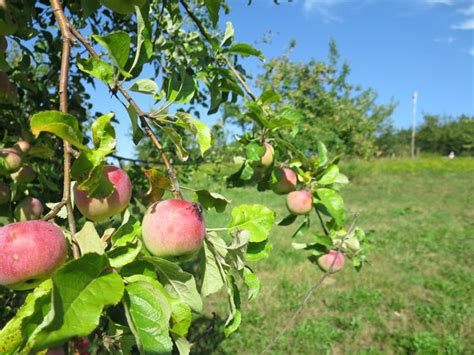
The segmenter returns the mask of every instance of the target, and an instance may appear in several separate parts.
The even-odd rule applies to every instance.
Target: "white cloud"
[[[334,14],[331,9],[333,7],[346,1],[347,0],[304,0],[303,7],[306,13],[310,13],[316,11],[323,17],[324,22],[342,22],[342,19]]]
[[[463,9],[458,10],[463,14],[467,16],[469,16],[474,15],[474,5],[471,5],[470,7]]]
[[[423,0],[424,3],[430,5],[447,5],[449,6],[453,4],[453,0]]]
[[[474,30],[474,18],[472,18],[451,26],[452,29],[463,30]]]

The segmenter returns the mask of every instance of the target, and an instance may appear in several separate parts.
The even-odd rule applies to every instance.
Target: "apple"
[[[173,257],[191,255],[200,249],[206,232],[205,223],[199,207],[195,204],[181,200],[171,199],[169,200],[159,201],[151,205],[146,212],[143,220],[142,227],[143,240],[144,244],[151,254],[161,257]]]
[[[307,214],[312,210],[313,204],[313,200],[311,192],[306,190],[302,190],[300,191],[294,191],[289,193],[287,197],[287,205],[288,209],[292,214],[299,215],[303,215]]]
[[[22,183],[25,184],[30,182],[34,180],[36,176],[36,172],[29,166],[24,165],[26,166],[23,166],[17,171],[11,174],[12,179],[18,183]]]
[[[39,219],[43,213],[43,206],[40,200],[34,197],[28,196],[20,202],[17,205],[14,211],[15,220],[19,221],[23,221]]]
[[[31,144],[28,142],[24,140],[19,140],[14,146],[15,148],[21,152],[26,154],[31,148]]]
[[[9,185],[3,182],[0,182],[0,205],[4,204],[9,202],[11,198],[11,191]]]
[[[66,240],[61,230],[53,224],[45,221],[27,221],[9,224],[0,228],[0,284],[7,287],[17,290],[24,290],[33,288],[46,279],[59,267],[65,262],[68,252],[68,248]]]
[[[22,164],[22,159],[18,151],[12,148],[3,148],[5,149],[0,149],[0,161],[5,169],[10,173],[15,172],[19,170]]]
[[[337,253],[339,252],[332,250],[327,253],[323,255],[318,258],[318,263],[321,268],[325,271],[328,271],[332,264],[335,258],[335,261],[332,268],[332,272],[336,272],[340,270],[344,265],[345,260],[344,256],[341,252]]]
[[[277,168],[274,172],[277,182],[271,184],[271,187],[274,192],[278,194],[285,194],[295,190],[297,182],[297,177],[296,173],[292,170],[288,168]]]
[[[115,188],[113,192],[109,197],[100,199],[98,198],[88,197],[87,191],[77,189],[77,183],[74,188],[75,199],[75,203],[82,215],[95,222],[102,221],[114,215],[122,212],[129,204],[132,193],[132,185],[129,177],[125,171],[115,166],[107,165],[104,169],[103,173],[114,186]]]

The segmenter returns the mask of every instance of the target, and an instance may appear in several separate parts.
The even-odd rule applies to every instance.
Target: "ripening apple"
[[[151,205],[146,212],[142,224],[142,231],[144,244],[151,254],[161,257],[173,257],[191,255],[200,249],[206,232],[204,219],[198,205],[182,200],[171,199],[169,200],[159,201]]]
[[[4,204],[9,202],[11,197],[11,191],[9,185],[3,182],[0,182],[0,205]]]
[[[272,184],[271,187],[274,192],[278,194],[286,194],[296,189],[297,180],[297,176],[295,172],[288,168],[277,168],[274,172],[277,182]]]
[[[266,141],[263,145],[265,149],[265,151],[259,161],[254,162],[253,166],[256,168],[260,167],[265,169],[271,166],[273,162],[274,158],[274,150],[272,145],[267,142]]]
[[[9,224],[0,228],[0,284],[7,287],[17,290],[24,290],[33,288],[46,279],[59,267],[65,262],[68,252],[67,242],[61,230],[51,223],[44,221],[27,221]]]
[[[300,191],[296,191],[290,192],[287,196],[287,205],[288,209],[292,214],[299,215],[303,215],[307,214],[312,210],[313,204],[313,200],[311,192],[306,190],[302,190]]]
[[[23,165],[19,170],[14,173],[11,174],[12,179],[16,182],[25,184],[30,182],[34,180],[36,176],[36,172],[29,166]]]
[[[18,151],[12,148],[3,148],[5,149],[0,149],[0,157],[3,164],[3,166],[9,173],[15,172],[19,170],[22,164],[22,159]]]
[[[28,196],[20,202],[17,205],[14,211],[14,216],[16,221],[23,221],[39,219],[43,213],[43,206],[40,200],[34,197]]]
[[[75,199],[75,203],[81,213],[87,218],[95,222],[102,221],[114,215],[122,212],[128,205],[130,201],[132,193],[132,185],[129,177],[125,171],[115,166],[107,165],[104,169],[103,173],[114,186],[114,191],[108,198],[95,198],[87,196],[87,191],[77,189],[77,183],[74,189]]]
[[[341,252],[337,253],[339,252],[332,250],[327,253],[323,255],[318,258],[318,263],[321,268],[325,271],[328,271],[332,264],[335,258],[335,261],[332,267],[332,272],[336,272],[340,270],[344,265],[345,260],[344,256]]]
[[[23,153],[25,153],[25,154],[30,150],[31,146],[32,145],[28,142],[24,140],[20,140],[13,146],[17,149]]]

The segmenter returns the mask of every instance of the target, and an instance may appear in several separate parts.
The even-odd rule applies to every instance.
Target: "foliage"
[[[317,149],[314,144],[314,138],[324,141],[331,151],[340,154],[367,157],[374,153],[376,149],[375,138],[382,124],[388,120],[395,107],[394,103],[382,105],[376,103],[377,93],[371,89],[364,89],[360,86],[349,83],[348,78],[351,69],[347,63],[340,64],[336,43],[332,40],[329,46],[329,56],[327,62],[312,60],[307,63],[293,62],[290,58],[290,53],[271,60],[264,65],[265,72],[259,76],[257,82],[262,91],[274,90],[282,99],[283,103],[296,107],[300,110],[302,118],[297,125],[300,133],[296,136],[290,136],[286,138],[290,142],[304,152],[315,153]]]
[[[423,123],[417,128],[416,137],[416,147],[423,153],[432,153],[446,156],[452,152],[459,156],[473,156],[474,152],[474,117],[463,115],[456,118],[445,117],[438,115],[425,114],[423,118]],[[403,129],[397,130],[389,125],[377,139],[377,143],[384,154],[389,155],[393,154],[398,156],[409,155],[411,140],[411,129]]]
[[[151,255],[142,242],[141,222],[146,205],[162,198],[167,190],[177,199],[184,199],[180,185],[187,180],[187,170],[177,171],[172,164],[177,161],[185,164],[190,158],[188,147],[191,138],[200,157],[212,149],[212,131],[199,118],[197,105],[208,107],[208,114],[217,113],[222,104],[251,96],[245,103],[245,119],[255,127],[238,139],[242,165],[228,180],[230,186],[254,181],[262,192],[275,183],[277,169],[285,165],[293,170],[300,187],[311,191],[321,231],[310,231],[311,217],[305,214],[293,234],[294,238],[311,237],[308,243],[293,242],[295,249],[303,249],[314,258],[334,249],[348,258],[358,270],[366,260],[365,236],[346,212],[339,189],[349,181],[338,169],[338,157],[332,158],[322,141],[313,142],[317,148],[309,150],[283,138],[301,128],[302,114],[273,91],[265,91],[257,99],[245,84],[245,73],[239,63],[241,57],[263,58],[262,52],[248,44],[235,42],[233,24],[227,23],[224,32],[216,30],[220,12],[229,10],[227,4],[218,0],[200,1],[88,0],[80,1],[29,1],[2,2],[0,37],[13,51],[2,50],[2,128],[6,126],[0,157],[0,172],[11,193],[0,209],[1,225],[14,222],[13,209],[24,196],[40,196],[50,211],[43,218],[59,225],[70,243],[72,257],[26,296],[25,301],[0,332],[0,353],[35,353],[66,345],[78,352],[82,341],[91,342],[98,352],[188,353],[192,345],[187,338],[192,321],[201,313],[207,296],[226,294],[228,307],[223,333],[227,338],[238,329],[245,318],[243,290],[247,290],[247,300],[252,301],[259,295],[260,283],[251,263],[269,257],[271,249],[269,235],[275,223],[275,213],[264,205],[246,203],[227,209],[230,201],[220,193],[186,187],[193,192],[195,214],[214,210],[228,217],[226,223],[208,229],[199,253],[166,259]],[[87,191],[86,197],[106,203],[121,187],[107,178],[103,171],[116,147],[116,118],[114,112],[90,114],[85,84],[107,86],[111,93],[126,106],[133,129],[131,140],[136,144],[150,138],[167,175],[155,167],[144,171],[135,165],[128,169],[134,185],[149,189],[136,189],[133,203],[119,214],[98,223],[89,222],[74,209],[73,190]],[[38,179],[25,184],[15,181],[7,165],[7,153],[12,152],[37,171]],[[147,113],[140,109],[133,98],[137,93],[153,96],[156,108]],[[259,162],[266,151],[263,143],[272,144],[276,153],[267,169],[259,169]],[[34,144],[30,151],[13,146],[21,138]],[[359,240],[362,246],[355,250],[347,247],[348,238]],[[147,64],[154,69],[154,78],[144,78],[143,69]],[[295,222],[296,215],[284,218],[285,226]],[[4,299],[17,301],[7,290]],[[11,303],[4,308],[10,317]]]

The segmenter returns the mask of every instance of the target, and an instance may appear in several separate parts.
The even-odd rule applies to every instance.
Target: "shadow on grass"
[[[228,353],[219,348],[220,344],[225,340],[224,329],[223,330],[225,321],[219,316],[217,314],[213,313],[212,317],[202,316],[194,320],[190,329],[188,338],[193,344],[191,352],[193,354],[209,354],[218,352],[220,354],[226,354]]]

